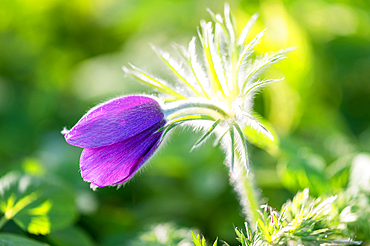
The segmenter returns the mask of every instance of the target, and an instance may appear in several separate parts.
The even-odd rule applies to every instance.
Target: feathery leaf
[[[200,32],[198,28],[198,34],[202,45],[205,58],[205,61],[207,69],[209,76],[210,84],[212,88],[215,95],[217,95],[219,91],[223,95],[221,96],[225,96],[222,86],[218,77],[217,71],[214,62],[214,56],[211,55],[210,43],[212,43],[213,36],[212,31],[212,24],[211,22],[207,23],[205,21],[201,21],[201,25],[203,33],[203,36]]]
[[[249,165],[248,150],[246,140],[244,136],[243,132],[240,127],[237,123],[234,123],[234,126],[238,133],[241,141],[243,145],[244,154],[245,156],[245,160],[246,170],[249,170]]]
[[[256,91],[261,88],[271,84],[277,82],[284,80],[284,78],[279,78],[281,79],[268,79],[262,80],[255,82],[249,86],[244,94],[245,96],[252,92]]]
[[[128,67],[123,67],[124,72],[128,74],[137,79],[146,85],[164,93],[169,94],[173,96],[178,99],[185,99],[186,97],[176,92],[169,87],[170,86],[165,85],[165,82],[161,82],[153,76],[147,74],[138,68],[130,64],[132,68],[132,70],[127,68]]]
[[[292,50],[290,49],[284,49],[286,50],[281,50],[277,52],[275,52],[271,54],[266,54],[260,58],[257,58],[248,69],[243,79],[242,86],[242,90],[240,91],[244,91],[245,88],[248,83],[255,77],[260,73],[273,64],[277,62],[282,59],[286,58],[288,58],[284,55]]]
[[[169,54],[166,53],[152,45],[151,46],[151,47],[158,56],[163,60],[167,67],[169,67],[172,72],[187,86],[191,89],[196,96],[201,96],[201,94],[195,89],[193,85],[187,81],[181,73],[181,66],[177,64],[176,63],[173,59],[170,58]]]
[[[221,121],[221,119],[218,119],[218,120],[214,122],[208,131],[195,143],[191,149],[191,151],[196,148],[199,147],[200,144],[210,135]]]
[[[237,43],[239,46],[243,45],[245,41],[250,30],[256,21],[259,15],[258,13],[255,13],[249,20],[243,29],[241,33],[238,38]]]
[[[257,130],[264,134],[266,136],[271,140],[274,140],[274,138],[270,131],[262,124],[255,118],[250,114],[243,112],[242,113],[243,117],[245,117],[246,118],[245,123],[252,128]]]

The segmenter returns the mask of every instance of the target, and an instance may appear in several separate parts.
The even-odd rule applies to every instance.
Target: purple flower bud
[[[72,145],[84,148],[80,160],[81,174],[84,180],[100,187],[119,184],[124,182],[133,176],[158,147],[161,141],[162,132],[157,132],[166,122],[161,108],[157,101],[152,98],[144,96],[127,96],[116,98],[96,106],[84,115],[70,131],[64,131],[66,142]]]

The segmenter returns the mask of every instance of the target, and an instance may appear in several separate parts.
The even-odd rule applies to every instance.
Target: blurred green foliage
[[[1,186],[0,189],[1,196],[0,201],[0,209],[3,214],[5,219],[14,221],[18,226],[32,234],[40,235],[45,235],[51,232],[59,230],[70,225],[74,220],[76,213],[74,192],[67,185],[59,181],[55,178],[40,178],[13,172],[11,172],[0,179]]]
[[[35,246],[46,246],[46,244],[35,241],[36,240],[29,239],[25,237],[17,235],[5,233],[1,233],[0,236],[0,242],[2,246],[16,246],[20,245]]]
[[[183,227],[196,228],[210,240],[219,238],[237,246],[233,226],[242,227],[244,220],[235,194],[229,186],[227,169],[223,164],[223,153],[208,143],[190,153],[190,149],[200,135],[189,129],[176,129],[159,152],[140,174],[122,188],[103,188],[93,192],[80,176],[78,162],[81,149],[67,145],[60,132],[64,126],[71,127],[91,107],[102,100],[124,94],[148,92],[146,88],[124,74],[120,68],[129,61],[171,81],[147,43],[169,50],[172,42],[186,44],[194,36],[200,19],[211,20],[205,9],[210,8],[215,14],[223,11],[223,2],[186,0],[179,1],[111,0],[107,1],[89,0],[64,1],[58,0],[15,0],[0,2],[0,171],[1,177],[11,170],[23,171],[43,179],[54,177],[74,193],[77,216],[73,226],[54,232],[47,236],[33,236],[38,240],[54,245],[125,245],[133,240],[149,225],[171,221]],[[293,0],[287,1],[271,0],[237,1],[230,1],[231,9],[241,28],[253,13],[260,12],[260,17],[252,32],[256,33],[267,27],[266,36],[257,48],[260,53],[293,46],[297,49],[289,54],[291,59],[283,61],[268,71],[268,77],[285,77],[284,81],[275,84],[256,97],[256,109],[278,140],[274,142],[259,141],[253,132],[249,132],[252,164],[258,186],[269,205],[279,208],[298,191],[308,187],[314,196],[339,194],[345,189],[358,200],[354,208],[365,213],[352,227],[359,232],[356,239],[369,242],[370,142],[370,2],[363,0]],[[24,233],[12,222],[8,222],[2,231],[20,234]],[[2,233],[0,241],[12,236]],[[71,234],[81,241],[71,240]]]

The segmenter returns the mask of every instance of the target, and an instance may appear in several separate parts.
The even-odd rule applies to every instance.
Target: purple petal
[[[141,133],[133,137],[106,147],[94,148],[85,148],[81,155],[80,162],[81,174],[84,180],[100,187],[120,184],[126,181],[133,176],[158,147],[161,141],[162,132],[155,132],[164,125],[165,121],[163,121]]]
[[[72,145],[84,148],[96,148],[114,144],[134,136],[142,132],[161,121],[165,117],[157,101],[149,97],[141,96],[125,96],[108,101],[93,108],[81,118],[73,128],[69,132],[65,133],[65,138],[68,143]]]

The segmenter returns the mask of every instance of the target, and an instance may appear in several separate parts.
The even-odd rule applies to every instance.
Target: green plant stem
[[[205,109],[211,110],[216,112],[221,115],[221,116],[226,118],[230,115],[222,108],[221,107],[210,100],[201,100],[196,98],[192,98],[190,99],[186,99],[174,102],[168,103],[166,103],[163,110],[166,117],[170,117],[170,115],[177,113],[181,110],[196,108]]]
[[[4,216],[0,219],[0,231],[7,222],[9,220]]]
[[[240,202],[243,208],[243,212],[246,216],[246,218],[252,230],[256,230],[256,224],[258,217],[259,219],[259,214],[258,210],[260,209],[259,196],[257,191],[254,186],[253,175],[251,171],[247,171],[245,166],[241,160],[240,154],[236,152],[234,166],[233,170],[229,172],[231,180],[230,181],[239,196]]]

